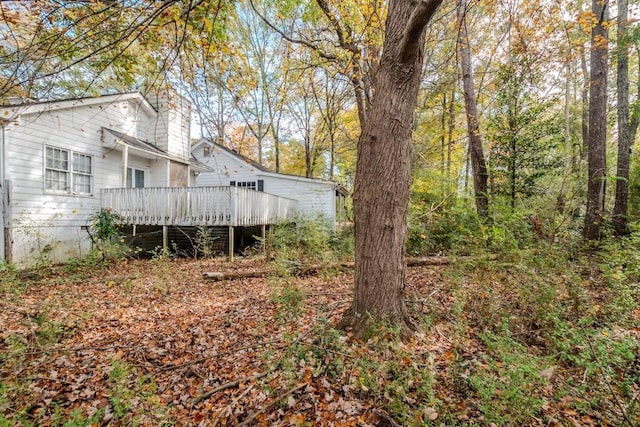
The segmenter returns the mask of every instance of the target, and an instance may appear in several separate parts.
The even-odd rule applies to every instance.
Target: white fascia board
[[[62,109],[112,103],[130,100],[137,100],[145,113],[151,116],[157,114],[156,110],[150,104],[143,95],[138,92],[131,93],[117,94],[94,97],[55,101],[37,102],[30,104],[26,104],[15,106],[0,107],[0,119],[10,121],[21,115],[34,114]]]
[[[299,181],[334,188],[339,184],[334,182],[318,178],[310,178],[299,176],[282,174],[273,172],[258,171],[256,174],[258,176],[262,176],[271,177],[290,180],[295,181]]]

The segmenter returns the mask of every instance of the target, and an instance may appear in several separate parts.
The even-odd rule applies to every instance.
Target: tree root
[[[394,316],[385,316],[381,318],[377,318],[369,314],[356,314],[352,305],[343,315],[340,321],[336,324],[336,328],[351,333],[352,338],[365,340],[375,335],[379,335],[384,325],[389,325],[399,330],[399,336],[402,341],[407,341],[411,339],[419,329],[407,312]]]

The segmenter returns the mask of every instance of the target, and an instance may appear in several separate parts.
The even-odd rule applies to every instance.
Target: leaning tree
[[[356,337],[363,337],[368,333],[373,323],[384,321],[399,327],[404,336],[415,330],[408,316],[402,294],[405,276],[404,250],[407,228],[407,212],[410,193],[412,138],[412,121],[420,83],[425,42],[425,28],[443,0],[391,0],[389,4],[382,55],[374,83],[375,97],[358,143],[354,197],[355,233],[355,281],[354,300],[338,326],[351,328]]]

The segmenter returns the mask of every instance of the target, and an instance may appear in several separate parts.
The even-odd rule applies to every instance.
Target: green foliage
[[[410,210],[410,217],[408,227],[408,234],[406,246],[407,253],[412,255],[435,254],[445,252],[464,253],[474,246],[481,245],[483,238],[483,225],[474,211],[459,205],[455,205],[448,209],[439,209],[435,211],[424,212],[419,204],[413,201]]]
[[[628,421],[640,417],[640,409],[635,402],[640,375],[639,363],[640,341],[636,333],[639,305],[637,259],[639,239],[633,234],[629,238],[604,241],[600,253],[580,257],[565,248],[552,245],[532,245],[527,249],[511,254],[506,261],[475,262],[459,265],[457,275],[460,288],[454,291],[459,308],[452,313],[457,318],[455,330],[460,337],[467,336],[470,331],[480,331],[480,337],[487,350],[480,360],[454,364],[452,374],[461,374],[462,378],[455,387],[462,395],[479,399],[478,409],[487,421],[500,425],[524,425],[542,417],[543,402],[564,400],[566,396],[575,396],[564,403],[568,409],[582,415],[601,414],[605,407],[611,408],[611,393],[616,393],[617,406],[624,408]],[[550,385],[548,380],[555,370],[564,370],[564,376],[575,371],[576,381]]]
[[[272,295],[272,300],[277,306],[277,318],[285,322],[297,319],[303,312],[306,295],[301,289],[289,280],[285,280],[284,284],[275,288]]]
[[[266,237],[265,247],[270,256],[275,258],[283,271],[289,271],[298,264],[319,264],[334,261],[350,254],[353,247],[353,233],[347,229],[337,233],[333,232],[328,221],[324,218],[298,218],[295,222],[276,225],[270,229]]]
[[[121,219],[118,214],[107,208],[101,208],[100,210],[92,215],[92,233],[97,240],[104,242],[110,242],[116,239],[120,236],[119,227]]]
[[[490,115],[487,127],[487,138],[493,142],[489,158],[491,193],[498,195],[505,195],[509,198],[512,209],[516,207],[516,200],[520,198],[528,198],[537,194],[541,194],[546,190],[540,185],[543,178],[555,175],[561,166],[560,157],[555,153],[562,143],[562,123],[559,115],[552,111],[553,101],[541,101],[536,98],[538,77],[530,74],[528,60],[523,57],[514,57],[510,63],[499,67],[496,84],[498,91],[494,110]]]
[[[215,254],[213,247],[214,242],[217,238],[212,235],[212,230],[208,227],[198,226],[197,228],[195,240],[195,254],[196,258],[200,253],[203,258],[212,258]]]
[[[640,220],[640,154],[635,150],[631,159],[631,163],[629,181],[629,214],[631,220]]]
[[[316,367],[313,376],[323,376],[364,399],[371,399],[377,402],[378,407],[386,412],[399,424],[409,426],[418,426],[428,422],[428,415],[439,402],[434,389],[434,369],[427,360],[417,356],[401,343],[398,331],[386,325],[378,325],[381,330],[386,330],[386,337],[380,338],[377,334],[365,343],[349,341],[343,332],[333,329],[326,320],[321,320],[312,333],[315,339],[311,344],[300,344],[296,349],[298,359],[321,361],[321,365]]]
[[[634,321],[629,314],[640,308],[640,233],[635,232],[626,237],[606,240],[601,247],[599,267],[605,279],[609,298],[606,305],[602,308],[607,318],[619,325],[623,325]]]
[[[116,258],[122,256],[128,252],[120,233],[119,228],[121,224],[121,219],[118,214],[107,208],[102,208],[92,215],[90,233],[94,243],[101,254],[103,261],[107,259]]]
[[[550,363],[541,358],[532,356],[526,348],[511,337],[506,320],[503,325],[503,331],[499,334],[488,332],[481,337],[488,350],[488,354],[483,358],[482,365],[470,376],[469,381],[481,401],[479,407],[487,422],[502,425],[526,425],[539,414],[543,401],[543,387],[547,382],[540,374]]]
[[[148,375],[138,376],[134,367],[122,360],[114,360],[111,365],[108,377],[109,389],[107,396],[113,411],[113,419],[124,425],[138,425],[143,424],[143,420],[158,425],[164,425],[169,421],[157,395],[157,385]]]

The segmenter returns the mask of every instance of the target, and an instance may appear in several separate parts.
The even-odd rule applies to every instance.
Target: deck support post
[[[168,254],[168,226],[164,225],[162,228],[163,238],[163,254],[166,255]]]
[[[262,251],[266,253],[266,225],[263,224],[261,227],[261,235],[262,247]]]
[[[233,226],[229,226],[229,261],[233,261],[234,257],[234,228]]]

